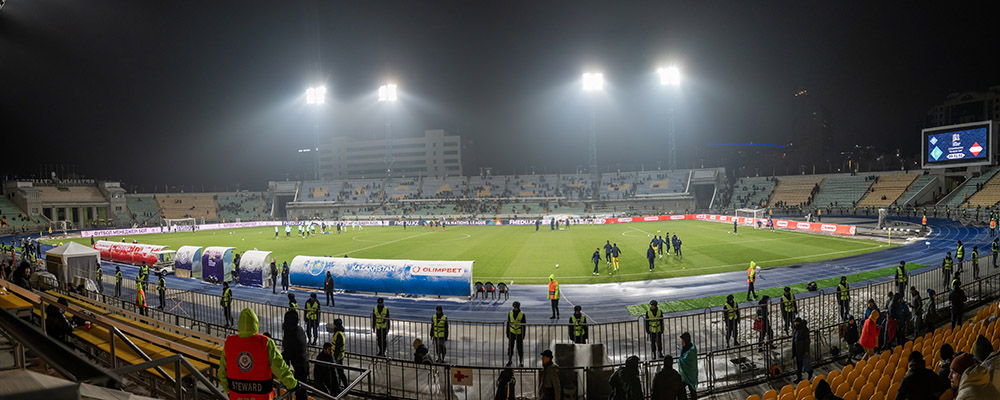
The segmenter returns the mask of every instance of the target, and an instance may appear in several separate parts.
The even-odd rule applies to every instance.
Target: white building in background
[[[387,153],[391,154],[391,177],[440,176],[462,176],[461,137],[442,130],[427,130],[422,137],[409,137],[393,138],[389,147],[384,139],[369,140],[341,137],[334,138],[320,150],[320,178],[325,180],[336,179],[379,178],[387,176]]]

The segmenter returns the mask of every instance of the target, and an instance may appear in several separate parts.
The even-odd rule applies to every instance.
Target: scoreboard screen
[[[993,156],[992,121],[924,129],[922,133],[922,155],[923,167],[953,167],[975,165],[987,165],[992,163]]]

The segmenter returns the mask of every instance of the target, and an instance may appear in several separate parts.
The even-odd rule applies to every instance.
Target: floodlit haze
[[[4,150],[1,173],[37,176],[40,163],[72,164],[80,174],[146,186],[169,184],[241,185],[260,189],[268,179],[296,178],[295,149],[311,144],[316,127],[324,134],[367,138],[382,134],[384,121],[375,95],[380,84],[397,83],[399,97],[393,117],[394,136],[414,136],[426,129],[447,129],[472,142],[471,165],[508,173],[536,165],[536,171],[569,172],[588,163],[588,103],[579,81],[583,72],[603,72],[604,88],[596,104],[601,170],[651,168],[666,158],[666,102],[671,88],[660,86],[656,69],[677,64],[683,77],[676,99],[679,167],[719,164],[711,142],[777,143],[787,139],[793,124],[793,94],[803,87],[830,110],[838,145],[868,144],[915,154],[927,109],[953,91],[980,90],[1000,83],[995,18],[981,4],[943,3],[935,10],[898,2],[814,2],[460,1],[88,1],[10,0],[0,12],[0,117]],[[306,105],[305,90],[323,84],[327,88],[324,106]]]

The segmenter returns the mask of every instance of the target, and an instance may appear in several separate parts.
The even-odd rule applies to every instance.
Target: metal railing
[[[413,383],[413,390],[391,384],[396,381],[409,383],[413,375],[425,379],[428,374],[446,374],[455,368],[472,369],[493,380],[507,361],[507,341],[504,322],[449,321],[450,339],[447,343],[446,364],[420,365],[410,362],[413,338],[429,338],[430,321],[391,319],[386,344],[386,358],[372,356],[378,352],[377,336],[372,329],[370,316],[321,311],[317,343],[332,341],[332,319],[341,318],[346,328],[348,363],[357,368],[371,366],[368,383],[358,385],[360,392],[396,395],[395,391],[413,394],[419,398],[426,385]],[[794,371],[794,361],[789,352],[791,327],[787,331],[779,297],[766,305],[739,308],[735,334],[740,346],[726,342],[725,313],[717,309],[663,317],[663,346],[668,354],[678,354],[680,333],[688,331],[699,350],[699,368],[703,377],[699,390],[715,392],[766,378],[769,366],[778,365],[785,371]],[[226,327],[219,295],[206,292],[220,290],[212,287],[204,290],[166,290],[164,310],[158,310],[159,296],[155,291],[148,292],[149,317],[221,337],[236,333],[235,329]],[[795,315],[807,320],[812,332],[813,362],[820,363],[831,360],[830,348],[847,349],[840,333],[842,321],[836,290],[797,293]],[[640,317],[632,320],[588,325],[590,342],[604,344],[609,366],[620,365],[630,355],[651,357],[651,345],[645,330],[645,319]],[[557,343],[569,341],[569,327],[566,323],[527,324],[524,342],[525,366],[539,365],[537,354]],[[869,298],[884,310],[888,293],[897,291],[898,284],[887,276],[850,289],[849,315],[863,316]],[[1000,276],[988,256],[979,260],[983,277],[963,284],[971,307],[1000,296]],[[233,299],[232,311],[235,320],[240,309],[249,307],[257,313],[262,331],[269,332],[280,344],[283,318],[288,306]],[[942,295],[934,302],[939,314],[943,314],[950,279],[945,280],[939,267],[908,276],[906,288],[915,287],[923,298],[927,288]],[[101,301],[129,310],[134,308],[135,283],[129,279],[123,280],[121,297],[112,297],[114,277],[104,276],[104,295],[89,294]],[[754,319],[759,308],[766,308],[773,339],[753,330]],[[973,262],[966,260],[954,269],[971,276]],[[595,367],[581,370],[582,375],[590,376],[609,367]],[[313,357],[321,349],[310,346]],[[930,306],[925,297],[924,308]],[[948,320],[939,316],[938,321]]]

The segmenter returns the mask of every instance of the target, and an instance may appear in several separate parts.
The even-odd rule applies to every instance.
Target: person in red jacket
[[[878,346],[879,328],[877,321],[880,313],[876,310],[873,310],[869,316],[869,318],[865,321],[863,327],[859,344],[865,349],[865,355],[863,359],[867,360],[870,357],[874,355],[874,349]]]

